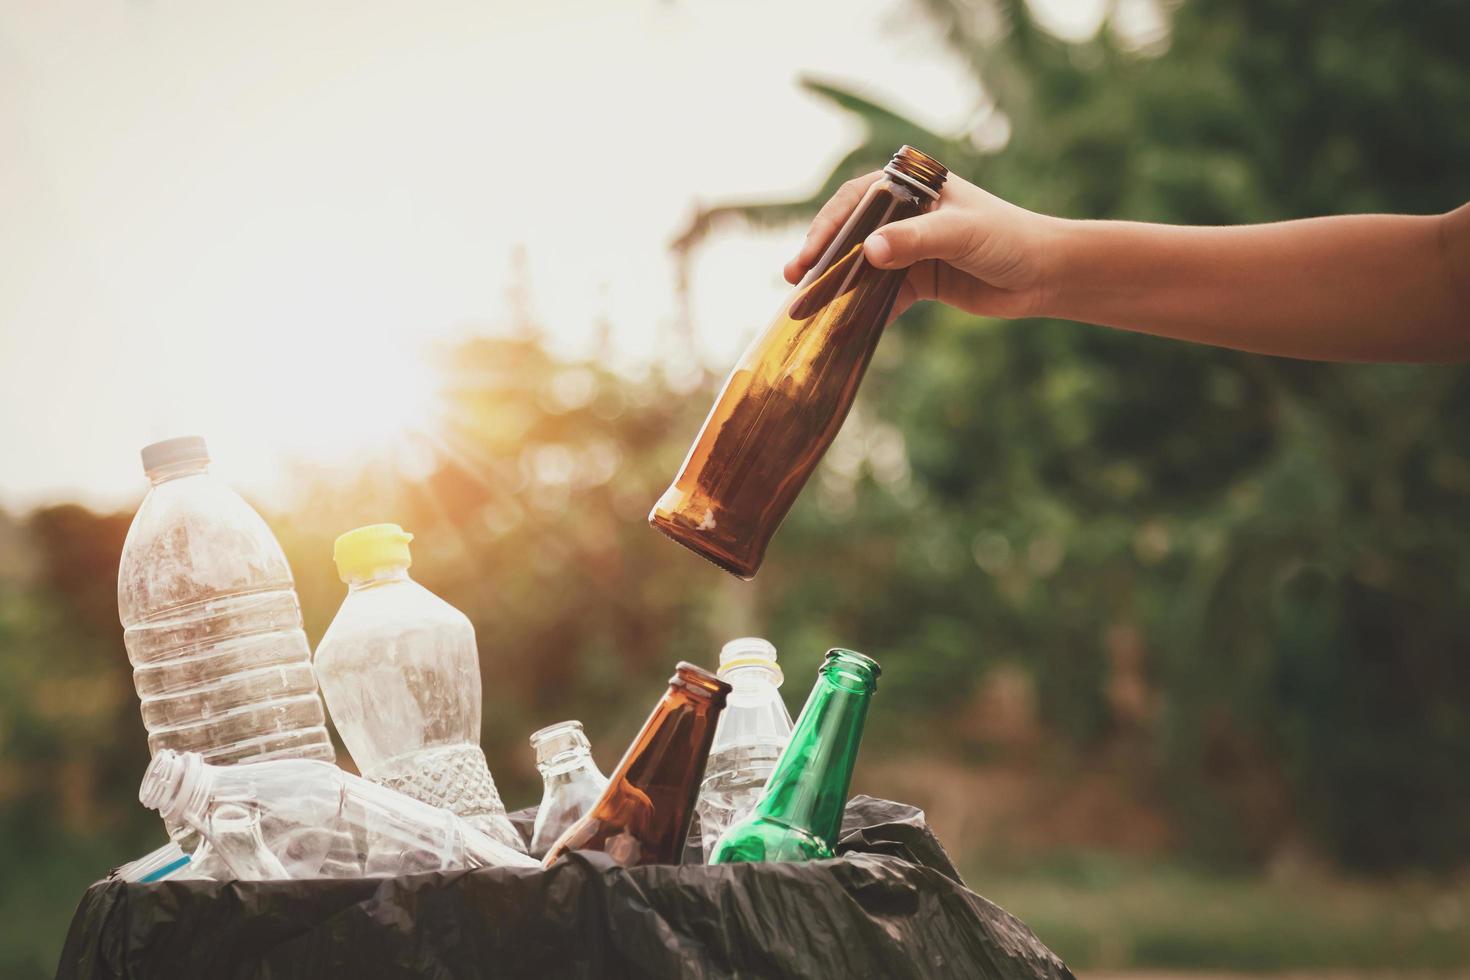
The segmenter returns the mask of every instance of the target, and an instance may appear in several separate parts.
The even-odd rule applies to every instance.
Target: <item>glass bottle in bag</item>
[[[202,833],[203,840],[194,853],[187,873],[176,876],[182,878],[202,877],[217,880],[279,880],[291,877],[264,841],[260,814],[252,798],[246,797],[239,800],[217,799],[203,820],[207,830]]]
[[[213,853],[232,875],[231,859],[245,858],[255,874],[283,874],[291,878],[385,876],[489,866],[536,867],[536,861],[482,833],[448,811],[417,800],[317,760],[277,760],[221,767],[208,765],[199,754],[159,750],[148,767],[139,790],[139,800],[171,822],[189,827],[202,838],[200,864]],[[256,838],[274,860],[265,859],[254,842]]]
[[[752,813],[729,828],[716,843],[709,860],[711,864],[769,861],[804,861],[833,857],[867,713],[880,671],[877,662],[855,651],[833,648],[818,671],[818,679],[796,723],[795,729]]]
[[[125,541],[118,575],[118,607],[150,748],[198,752],[215,765],[273,758],[334,759],[291,572],[281,547],[263,520],[241,497],[209,473],[210,457],[202,437],[182,437],[146,446],[140,455],[151,487],[132,522]]]
[[[666,690],[609,780],[608,787],[589,813],[573,824],[549,850],[543,863],[547,866],[573,850],[600,850],[625,867],[654,864],[677,864],[684,848],[717,720],[731,687],[712,673],[687,662],[679,662]]]
[[[395,523],[362,527],[341,535],[334,544],[334,561],[349,592],[316,650],[315,664],[329,712],[350,754],[365,777],[432,805],[442,806],[509,847],[524,851],[524,843],[509,820],[480,745],[482,697],[479,657],[472,624],[463,613],[409,578],[411,536]]]
[[[730,641],[721,649],[718,676],[733,686],[718,723],[696,810],[702,860],[707,860],[717,839],[730,825],[750,814],[792,733],[792,721],[779,690],[783,679],[775,647],[763,638],[747,637]]]
[[[659,531],[740,578],[751,579],[760,567],[766,547],[845,420],[908,271],[880,270],[867,263],[862,242],[880,226],[924,213],[935,205],[948,170],[927,155],[906,145],[899,150],[774,321],[743,354],[725,384],[673,482],[652,509],[648,520]]]
[[[543,778],[543,795],[535,818],[529,852],[534,857],[542,857],[562,834],[593,807],[607,787],[608,779],[597,767],[580,721],[568,720],[542,728],[530,736],[537,767]]]

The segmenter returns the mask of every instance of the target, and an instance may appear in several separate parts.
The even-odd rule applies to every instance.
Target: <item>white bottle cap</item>
[[[722,648],[720,654],[719,675],[724,676],[728,672],[741,667],[756,666],[767,668],[775,673],[778,686],[783,677],[781,670],[777,662],[777,651],[774,645],[761,637],[742,637],[727,642]]]

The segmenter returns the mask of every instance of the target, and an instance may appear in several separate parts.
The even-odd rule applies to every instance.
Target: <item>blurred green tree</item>
[[[896,326],[824,477],[775,546],[761,595],[780,632],[853,637],[888,653],[887,696],[962,718],[970,709],[978,665],[1015,661],[1033,672],[1046,721],[1090,752],[1141,726],[1159,751],[1155,775],[1200,853],[1261,860],[1299,818],[1337,859],[1359,866],[1440,865],[1470,858],[1470,729],[1470,675],[1460,662],[1470,643],[1470,374],[1463,368],[1334,366],[1291,362],[1052,322],[977,323],[950,310],[916,307]],[[811,81],[807,87],[864,120],[868,134],[808,201],[711,209],[679,241],[687,249],[729,217],[776,221],[810,214],[844,178],[881,166],[899,142],[919,142],[962,175],[1015,202],[1065,216],[1233,224],[1353,211],[1434,212],[1463,203],[1470,128],[1456,123],[1470,99],[1470,67],[1457,40],[1470,31],[1470,6],[1451,3],[1307,2],[1154,5],[1162,31],[1128,21],[1118,5],[1093,39],[1068,44],[1038,29],[1022,0],[923,0],[954,50],[973,68],[980,111],[970,134],[936,135],[855,93]],[[1143,681],[1143,697],[1120,698],[1120,677]],[[1270,798],[1285,783],[1290,805]]]

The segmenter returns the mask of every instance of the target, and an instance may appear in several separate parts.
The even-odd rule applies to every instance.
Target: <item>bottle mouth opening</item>
[[[258,827],[260,823],[260,813],[253,800],[240,799],[220,802],[213,809],[208,817],[210,829],[216,832],[225,834],[238,833]]]
[[[742,637],[728,641],[722,646],[719,657],[720,665],[724,666],[734,661],[748,659],[756,659],[773,662],[777,661],[777,651],[774,645],[761,637]]]
[[[535,753],[537,767],[561,766],[584,757],[590,757],[591,748],[580,721],[568,720],[547,726],[533,733],[528,739]]]
[[[784,674],[779,665],[769,661],[752,659],[735,662],[721,666],[718,672],[719,677],[732,685],[737,692],[742,688],[767,684],[780,688],[784,682]]]
[[[936,198],[948,175],[948,169],[932,157],[912,146],[903,145],[885,168],[885,172],[906,182],[932,197]]]
[[[584,732],[584,725],[578,720],[565,720],[548,725],[532,733],[528,738],[533,745],[560,734],[580,733]]]
[[[689,692],[723,702],[732,689],[730,684],[722,680],[715,674],[703,668],[688,662],[681,661],[677,664],[674,675],[669,680],[670,686],[677,686]]]
[[[850,685],[876,692],[878,678],[881,674],[881,667],[876,660],[858,652],[843,648],[832,648],[827,654],[818,672],[835,680],[848,682],[843,686]]]
[[[784,677],[777,661],[777,652],[775,646],[765,639],[757,637],[743,637],[727,642],[721,649],[719,657],[720,662],[717,673],[720,678],[733,681],[739,674],[742,668],[758,668],[773,674],[778,687]]]
[[[168,818],[178,809],[182,798],[189,761],[175,751],[168,749],[160,749],[151,761],[145,773],[139,789],[139,801],[146,807],[157,811]]]

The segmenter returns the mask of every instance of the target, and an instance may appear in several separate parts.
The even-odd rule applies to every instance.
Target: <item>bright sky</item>
[[[196,432],[208,437],[221,473],[245,489],[270,494],[294,459],[362,458],[407,421],[399,407],[373,407],[374,391],[427,388],[424,344],[504,321],[512,251],[524,246],[535,308],[559,348],[583,351],[598,317],[609,318],[619,361],[645,360],[673,318],[672,264],[666,246],[697,200],[772,199],[808,192],[857,138],[854,121],[797,88],[803,73],[855,86],[945,132],[961,130],[979,96],[912,0],[596,0],[534,3],[251,0],[0,0],[0,506],[21,507],[57,498],[115,507],[137,497],[144,485],[136,450],[154,439]],[[769,317],[786,291],[778,268],[801,234],[727,235],[700,253],[693,299],[703,357],[723,366]]]

